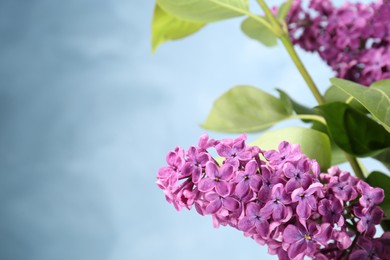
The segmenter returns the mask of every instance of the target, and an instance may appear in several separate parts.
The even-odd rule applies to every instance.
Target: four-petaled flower
[[[208,178],[204,178],[199,181],[198,185],[198,189],[202,192],[206,192],[210,191],[215,188],[216,191],[220,196],[225,197],[229,195],[231,191],[231,183],[228,182],[231,178],[233,174],[233,167],[229,164],[224,164],[220,169],[214,162],[210,161],[206,163],[205,171]]]
[[[245,211],[245,217],[242,218],[238,223],[238,228],[243,231],[246,232],[250,232],[252,228],[253,229],[264,238],[268,237],[269,229],[269,221],[268,223],[269,216],[267,216],[261,213],[261,208],[259,204],[252,202],[250,202],[247,206],[246,210]]]
[[[297,215],[302,219],[308,219],[310,216],[312,210],[316,210],[317,206],[317,201],[315,196],[314,193],[318,192],[324,186],[320,183],[314,183],[309,186],[307,190],[302,189],[304,188],[299,188],[293,191],[291,195],[292,201],[294,202],[298,202],[297,209]]]
[[[312,255],[321,244],[325,244],[329,238],[331,234],[331,229],[330,224],[322,224],[322,226],[318,226],[315,222],[310,222],[307,224],[307,228],[298,223],[295,225],[288,225],[283,233],[284,240],[289,246],[287,251],[290,258],[293,259],[300,255]]]

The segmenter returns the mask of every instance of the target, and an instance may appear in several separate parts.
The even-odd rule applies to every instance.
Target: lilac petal
[[[235,192],[237,193],[235,194],[241,198],[243,198],[249,191],[249,185],[248,181],[242,180],[244,181],[242,181],[237,184]]]
[[[174,172],[171,167],[167,166],[160,168],[158,171],[157,177],[160,178],[165,179],[167,178],[172,174],[170,173]]]
[[[257,233],[260,234],[263,238],[264,236],[264,238],[268,236],[269,232],[269,224],[267,220],[261,221],[259,220],[255,222],[255,225]]]
[[[270,216],[274,210],[275,204],[273,201],[268,201],[261,210],[261,214],[266,216]]]
[[[229,197],[228,197],[222,200],[223,207],[232,212],[238,210],[240,207],[240,203],[236,199]]]
[[[295,190],[296,189],[301,187],[301,184],[297,181],[294,179],[290,179],[286,184],[285,188],[287,192],[291,192]]]
[[[309,203],[303,202],[305,201],[300,201],[297,206],[297,208],[296,210],[299,217],[303,219],[308,219],[310,217],[311,209],[308,204]]]
[[[208,161],[210,160],[210,156],[206,153],[202,153],[198,155],[197,161],[203,166],[205,166]]]
[[[224,181],[220,181],[215,183],[216,191],[217,193],[223,197],[225,197],[229,195],[230,193],[231,188],[230,187],[229,183],[228,183]]]
[[[231,147],[229,147],[229,146],[222,143],[219,144],[215,147],[219,156],[221,156],[227,158],[231,157]]]
[[[384,199],[384,190],[380,188],[374,188],[371,192],[370,196],[375,204],[380,204]]]
[[[273,213],[272,216],[275,221],[278,221],[284,219],[286,214],[286,206],[282,204],[278,203],[279,204],[274,205],[273,209]]]
[[[256,161],[252,160],[248,162],[245,167],[245,171],[248,175],[252,175],[256,173],[258,168],[258,165]]]
[[[288,162],[286,162],[283,167],[283,171],[285,176],[289,178],[293,178],[294,177],[295,167],[292,163]]]
[[[308,188],[305,193],[308,195],[312,195],[315,192],[319,190],[323,187],[323,184],[322,184],[318,182],[311,184]]]
[[[288,256],[292,259],[294,258],[305,251],[307,248],[307,243],[304,238],[290,245],[288,249]]]
[[[294,243],[300,240],[301,239],[303,239],[303,236],[300,231],[296,226],[292,225],[288,225],[285,229],[283,233],[283,238],[285,243],[286,242],[290,244]]]
[[[213,214],[217,212],[222,206],[222,203],[220,199],[215,199],[217,200],[212,201],[207,205],[206,209],[206,213],[209,214]]]
[[[169,179],[169,185],[171,186],[175,186],[177,184],[178,180],[178,175],[176,174],[174,174],[170,176]]]
[[[249,216],[257,216],[259,214],[260,210],[260,208],[261,208],[259,204],[252,202],[250,203],[249,203],[246,209],[246,215]]]
[[[188,149],[187,154],[188,158],[192,160],[193,161],[197,160],[196,159],[197,150],[196,147],[192,146]]]
[[[220,170],[220,173],[217,173],[216,176],[220,177],[222,179],[227,180],[231,179],[232,174],[233,176],[234,171],[233,166],[232,166],[228,164],[224,164]]]
[[[193,169],[192,176],[192,180],[195,184],[198,183],[201,178],[201,172],[202,174],[201,168],[197,167]]]
[[[349,260],[357,260],[368,259],[368,253],[366,251],[359,249],[361,250],[357,250],[353,251],[351,255],[350,256]]]
[[[312,210],[316,210],[317,206],[317,202],[314,196],[310,196],[306,198],[306,200],[307,204],[311,207]]]
[[[337,247],[341,249],[346,249],[350,247],[352,243],[351,237],[345,232],[343,231],[342,231],[335,233],[333,236],[334,238],[337,242]]]
[[[252,153],[249,151],[242,151],[244,152],[239,152],[241,153],[237,154],[237,158],[241,160],[242,161],[247,161],[251,159],[252,159]]]
[[[216,199],[220,199],[220,195],[214,192],[209,192],[207,193],[206,193],[204,197],[205,197],[205,200],[210,202],[216,200]]]
[[[261,179],[260,175],[256,174],[250,177],[249,184],[252,190],[255,191],[259,191],[261,184]]]
[[[268,201],[268,199],[270,196],[270,188],[266,186],[263,185],[258,193],[258,197],[260,201],[264,202]]]
[[[198,183],[198,187],[199,191],[203,192],[207,192],[211,190],[215,187],[215,181],[209,178],[202,178]]]
[[[210,162],[207,163],[205,169],[206,175],[212,179],[213,179],[220,174],[219,173],[218,167],[215,163],[210,161]]]
[[[232,150],[237,151],[241,151],[245,149],[245,139],[242,139],[237,142],[235,142],[232,148]]]
[[[292,192],[291,197],[293,202],[296,202],[301,200],[303,198],[300,195],[302,194],[304,190],[302,189],[304,188],[299,188],[297,189],[296,189]]]
[[[318,234],[315,234],[315,240],[325,245],[327,242],[332,236],[333,229],[331,224],[327,223],[323,223],[320,227]],[[317,230],[317,227],[316,228]]]
[[[238,229],[242,230],[242,231],[246,232],[252,228],[255,224],[255,220],[256,218],[252,216],[248,216],[243,218],[238,222]]]

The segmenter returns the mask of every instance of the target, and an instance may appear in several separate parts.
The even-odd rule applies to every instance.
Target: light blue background
[[[0,4],[0,168],[1,173],[0,188],[1,221],[0,226],[0,259],[60,260],[107,259],[111,260],[198,259],[264,259],[268,257],[265,247],[260,246],[237,231],[229,228],[213,229],[210,217],[201,217],[194,212],[183,211],[178,213],[166,202],[162,193],[154,183],[157,169],[165,164],[165,154],[177,145],[185,147],[195,143],[204,131],[199,127],[217,97],[232,86],[239,84],[251,84],[276,94],[274,87],[282,88],[298,101],[314,105],[314,101],[282,47],[268,49],[245,37],[239,30],[240,18],[210,25],[186,40],[164,44],[153,56],[150,50],[150,22],[154,5],[152,1],[96,0],[70,0],[64,1],[42,0],[29,1],[3,0]],[[329,84],[327,80],[333,73],[314,55],[302,54],[304,61],[323,92]],[[210,133],[215,139],[228,135]]]

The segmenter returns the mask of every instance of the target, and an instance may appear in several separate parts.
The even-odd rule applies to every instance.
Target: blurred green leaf
[[[157,0],[157,3],[167,12],[177,17],[181,18],[185,20],[199,22],[207,23],[240,16],[247,14],[249,10],[249,0],[190,0],[192,1],[184,0]]]
[[[375,159],[379,161],[386,167],[390,170],[390,149],[386,149],[386,150],[373,157]]]
[[[378,154],[385,149],[390,147],[390,133],[385,130],[382,126],[363,113],[354,109],[345,103],[336,102],[325,104],[317,107],[322,113],[325,118],[329,132],[332,138],[337,145],[346,152],[355,156],[363,157],[368,156],[373,156]]]
[[[390,218],[390,188],[389,190],[390,184],[390,177],[387,175],[378,171],[374,171],[367,177],[366,182],[370,184],[371,186],[376,187],[382,188],[384,190],[385,196],[384,201],[379,205],[384,211],[386,215],[385,219],[389,220]]]
[[[152,24],[152,51],[155,51],[159,45],[169,40],[176,40],[185,37],[194,33],[202,28],[206,24],[202,23],[185,21],[171,15],[167,13],[156,3]]]
[[[352,96],[364,106],[372,115],[376,119],[390,132],[390,79],[378,81],[373,84],[369,87],[362,86],[353,82],[336,78],[331,79],[332,84],[338,87],[348,94]]]
[[[280,20],[284,20],[286,17],[291,7],[293,1],[291,0],[287,0],[287,1],[280,5],[280,6],[277,13],[277,18]]]
[[[294,111],[298,114],[316,114],[316,111],[313,109],[300,104],[290,97],[287,93],[280,89],[277,89],[278,93],[279,92],[281,100],[287,105],[288,105],[288,103],[287,99],[289,99],[290,102]],[[305,120],[303,121],[307,121],[309,120]]]
[[[225,93],[216,100],[208,117],[202,126],[207,129],[223,132],[235,132],[239,133],[244,132],[254,132],[263,130],[270,127],[278,122],[288,118],[292,114],[286,110],[282,102],[275,97],[257,88],[250,86],[236,86]]]
[[[331,159],[331,149],[329,137],[325,134],[319,131],[311,129],[300,127],[290,127],[266,132],[261,137],[256,140],[253,144],[258,146],[262,149],[267,150],[273,149],[277,149],[279,143],[283,141],[287,141],[292,144],[300,144],[302,152],[304,152],[309,158],[317,160],[321,167],[324,171],[330,167]]]
[[[338,147],[333,140],[330,140],[331,146],[331,165],[335,165],[343,163],[347,161],[346,157],[345,156],[345,152]],[[311,128],[315,130],[320,131],[329,136],[329,133],[327,128],[326,125],[323,124],[317,121],[313,121],[312,127]]]
[[[277,45],[277,38],[272,31],[271,31],[262,24],[250,17],[248,17],[243,21],[241,25],[241,29],[248,37],[258,41],[266,46],[270,47],[273,46]],[[264,17],[259,16],[260,18],[265,19]]]

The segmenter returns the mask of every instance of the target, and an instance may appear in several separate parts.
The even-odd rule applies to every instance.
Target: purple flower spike
[[[379,188],[373,188],[363,181],[361,181],[357,184],[357,188],[359,192],[362,196],[359,200],[360,205],[362,205],[364,209],[362,210],[364,211],[368,211],[372,206],[380,204],[383,201],[384,197],[384,193],[383,189]]]
[[[307,190],[302,189],[304,188],[299,188],[293,191],[291,195],[292,201],[294,202],[298,202],[297,208],[296,209],[298,216],[302,219],[308,219],[310,216],[312,210],[316,210],[317,206],[317,201],[314,195],[313,194],[321,189],[324,186],[320,183],[312,183]]]
[[[231,184],[228,182],[231,178],[233,174],[233,168],[230,164],[225,164],[219,169],[217,165],[214,162],[210,161],[206,164],[206,174],[209,178],[204,178],[199,181],[198,186],[199,191],[206,192],[211,191],[214,187],[219,196],[225,197],[229,195],[231,190]]]
[[[257,192],[259,190],[261,183],[261,176],[257,173],[258,169],[258,165],[256,161],[252,160],[247,163],[245,167],[245,171],[239,171],[238,174],[234,180],[237,184],[235,192],[237,193],[235,194],[241,198],[242,198],[247,195],[250,190]]]
[[[290,204],[291,203],[291,199],[287,194],[282,184],[277,184],[272,188],[271,197],[270,199],[261,210],[262,214],[264,214],[268,216],[272,214],[272,217],[274,221],[287,221],[286,217],[288,217],[288,210],[286,205]]]
[[[250,231],[254,229],[254,231],[262,237],[265,238],[268,236],[269,230],[268,216],[266,216],[260,213],[260,209],[261,209],[260,205],[256,203],[250,202],[247,207],[245,213],[245,217],[242,218],[238,223],[238,228],[243,231],[246,232],[252,232]]]

